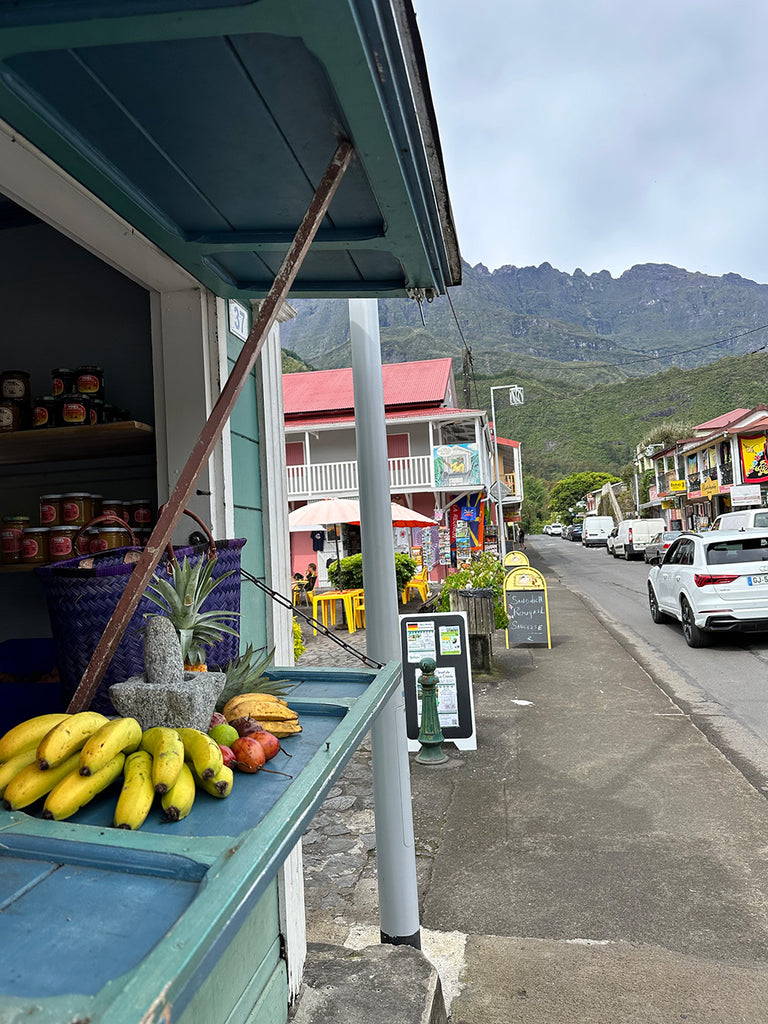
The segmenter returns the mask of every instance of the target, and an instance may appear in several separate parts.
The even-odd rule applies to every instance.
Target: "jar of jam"
[[[76,378],[76,373],[74,369],[62,367],[56,368],[51,371],[52,380],[51,385],[51,394],[56,398],[61,398],[75,390]]]
[[[97,398],[90,398],[90,419],[91,425],[95,425],[102,424],[107,422],[105,409],[106,409],[103,399]]]
[[[104,377],[103,368],[93,365],[81,365],[76,372],[76,379],[75,390],[93,399],[97,398],[103,400],[104,398]]]
[[[13,564],[20,563],[22,559],[22,542],[23,532],[30,524],[30,517],[21,515],[5,515],[2,520],[2,526],[0,530],[0,561],[4,564]]]
[[[115,526],[99,526],[96,531],[96,537],[91,543],[91,552],[108,550],[131,545],[131,539],[129,533],[123,527]]]
[[[97,547],[98,529],[94,528],[88,528],[81,533],[79,538],[75,542],[78,555],[86,555],[101,550]]]
[[[30,374],[22,370],[5,370],[0,375],[0,399],[9,400],[28,406],[31,402]]]
[[[74,539],[78,531],[78,527],[74,526],[58,525],[50,528],[49,551],[50,561],[62,561],[74,557],[75,552],[73,546]]]
[[[49,548],[50,529],[46,527],[29,527],[24,529],[22,540],[22,563],[27,564],[45,564],[50,561]]]
[[[61,505],[63,496],[60,494],[46,494],[40,496],[40,525],[51,527],[60,525],[62,521],[61,517],[62,513]]]
[[[90,402],[87,396],[81,394],[76,392],[72,392],[62,397],[61,403],[61,425],[65,427],[90,425]]]
[[[110,514],[114,515],[122,519],[126,520],[125,502],[120,499],[108,499],[104,498],[101,504],[101,514],[105,515]]]
[[[91,495],[83,492],[72,492],[62,495],[61,510],[61,520],[64,525],[84,526],[92,517],[92,508]]]
[[[60,406],[60,402],[52,396],[39,396],[34,399],[32,410],[32,429],[49,428],[58,426],[58,414]]]
[[[10,432],[22,429],[22,407],[18,402],[10,400],[0,400],[0,432]]]
[[[147,498],[141,498],[130,502],[130,513],[128,519],[129,524],[136,528],[145,528],[153,523],[153,506],[151,500]]]

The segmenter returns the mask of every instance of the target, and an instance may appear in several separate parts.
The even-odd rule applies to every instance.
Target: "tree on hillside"
[[[572,474],[562,479],[552,488],[549,501],[549,515],[565,522],[571,522],[572,518],[570,511],[578,502],[582,501],[587,493],[601,487],[606,483],[620,482],[620,478],[607,473],[599,472],[582,472]]]
[[[544,481],[536,477],[526,477],[524,485],[525,498],[522,505],[521,524],[526,534],[539,533],[547,519],[548,491]]]

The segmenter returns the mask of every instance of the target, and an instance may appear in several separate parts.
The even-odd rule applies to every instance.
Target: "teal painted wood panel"
[[[263,895],[256,906],[179,1019],[179,1024],[211,1024],[216,1021],[232,1024],[244,1024],[260,995],[270,984],[274,975],[282,979],[279,1014],[261,1019],[261,1024],[281,1024],[286,1020],[288,999],[286,970],[280,956],[279,919],[277,885],[276,880]]]
[[[259,445],[232,428],[231,433],[231,453],[234,484],[234,496],[235,504],[246,509],[260,510],[262,506],[261,483],[260,485]]]

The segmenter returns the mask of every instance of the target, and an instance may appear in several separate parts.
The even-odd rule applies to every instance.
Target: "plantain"
[[[142,729],[136,718],[124,717],[110,720],[90,736],[80,751],[80,775],[89,776],[102,768],[119,753],[129,754],[137,750],[142,740]]]
[[[36,761],[36,747],[31,747],[15,755],[15,756],[0,765],[0,797],[2,796],[7,786],[18,773],[22,769]]]
[[[79,771],[79,758],[77,767],[67,775],[49,792],[44,804],[42,815],[45,819],[60,821],[69,818],[115,781],[122,773],[126,756],[121,752],[116,755],[103,767],[89,776],[82,776]]]
[[[63,713],[41,715],[25,721],[12,728],[0,738],[0,761],[7,761],[18,754],[30,748],[36,749],[43,737],[55,726],[65,719],[72,716]]]
[[[79,751],[94,732],[110,720],[96,712],[86,711],[73,714],[53,727],[41,740],[37,749],[38,767],[43,771],[55,767],[68,759],[71,754]]]
[[[150,753],[153,759],[152,774],[154,789],[157,794],[163,794],[175,783],[184,762],[184,745],[177,731],[168,727],[154,727],[144,731],[140,747]]]
[[[287,707],[287,703],[283,700],[272,694],[257,692],[251,692],[249,693],[242,693],[233,697],[225,704],[222,712],[228,721],[232,718],[240,717],[240,712],[235,713],[235,709],[241,705],[262,704],[271,706],[276,705],[283,707]]]
[[[79,752],[75,752],[65,761],[51,769],[41,770],[36,761],[19,771],[4,789],[4,805],[9,810],[17,810],[25,808],[45,796],[63,779],[72,772],[77,772],[79,765]]]
[[[221,769],[212,779],[204,780],[192,770],[196,785],[211,795],[218,798],[225,798],[231,793],[234,779],[234,774],[228,766],[222,765]]]
[[[303,728],[296,722],[287,722],[262,720],[263,727],[266,731],[271,733],[280,739],[287,738],[287,737],[301,732]]]
[[[152,778],[152,757],[147,751],[139,749],[126,757],[123,771],[124,779],[114,815],[114,824],[117,828],[134,830],[140,828],[148,815],[155,797],[155,793]]]
[[[196,785],[192,770],[187,763],[184,763],[177,779],[173,786],[164,794],[161,799],[166,821],[180,821],[188,815],[193,805],[196,792]]]
[[[223,757],[219,745],[208,735],[198,730],[190,728],[181,728],[177,730],[183,742],[185,760],[193,763],[196,771],[202,778],[209,779],[215,776],[223,764]]]
[[[232,701],[227,704],[224,712],[225,718],[229,721],[248,715],[260,721],[264,719],[284,721],[293,721],[298,720],[298,714],[285,705],[277,701],[264,700],[256,695],[246,695]]]

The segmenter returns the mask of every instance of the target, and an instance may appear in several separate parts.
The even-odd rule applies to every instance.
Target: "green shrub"
[[[449,575],[443,584],[438,603],[438,610],[443,611],[450,611],[450,601],[449,594],[451,590],[472,588],[491,589],[494,595],[494,616],[496,629],[505,629],[508,624],[508,616],[506,612],[504,600],[504,569],[498,557],[489,553],[483,553],[466,567],[458,570]]]
[[[341,586],[341,577],[343,578],[343,588],[348,589],[364,589],[362,554],[357,554],[341,559],[341,576],[339,571],[339,562],[335,561],[328,567],[328,574],[331,584],[337,588]],[[418,568],[416,562],[408,555],[404,553],[395,553],[395,573],[398,596],[416,573]]]
[[[299,623],[296,617],[293,617],[293,635],[294,657],[295,662],[297,662],[306,649],[306,647],[303,641],[303,634]]]

